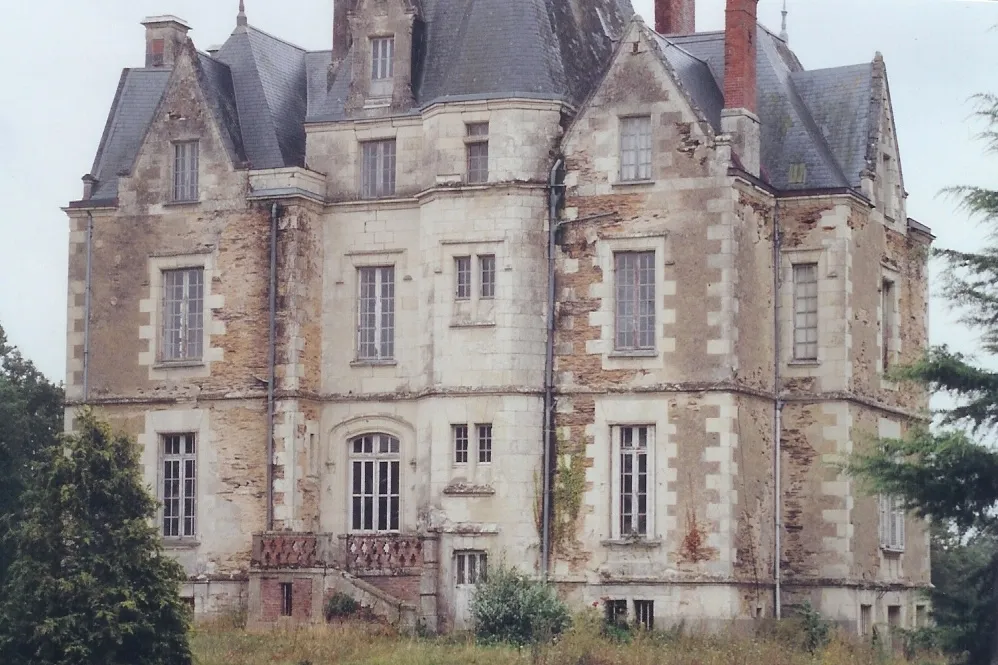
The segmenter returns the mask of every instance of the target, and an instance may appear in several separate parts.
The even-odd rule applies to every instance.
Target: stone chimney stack
[[[724,107],[722,114],[722,131],[732,136],[734,152],[739,158],[745,170],[758,177],[760,173],[760,122],[757,113],[757,0],[727,0],[726,11],[725,44]]]
[[[691,34],[695,32],[695,0],[655,0],[655,31],[663,35]]]
[[[145,68],[172,68],[174,61],[186,42],[190,27],[184,20],[172,15],[147,17],[142,23],[146,30],[146,51]]]
[[[333,50],[332,54],[333,62],[337,63],[341,61],[346,57],[351,45],[350,26],[349,28],[348,14],[353,8],[355,4],[355,0],[334,0],[333,35]]]

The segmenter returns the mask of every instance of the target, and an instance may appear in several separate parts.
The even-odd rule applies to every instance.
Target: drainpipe
[[[553,464],[555,449],[554,422],[554,373],[553,368],[555,317],[555,259],[557,223],[558,188],[564,186],[557,183],[557,172],[563,163],[563,158],[558,158],[550,170],[548,195],[549,199],[548,224],[548,277],[546,346],[544,388],[543,463],[542,536],[542,566],[543,580],[547,581],[550,569],[552,485],[554,471]]]
[[[266,464],[267,500],[266,531],[272,531],[274,526],[274,498],[273,485],[274,475],[273,471],[275,404],[274,396],[276,377],[276,300],[277,278],[276,274],[277,262],[277,230],[279,206],[276,202],[271,206],[269,289],[269,327],[268,360],[269,375],[267,393],[267,421]]]
[[[93,231],[94,223],[92,213],[87,211],[88,222],[86,240],[85,296],[84,311],[83,367],[82,375],[83,391],[83,402],[87,402],[89,398],[89,372],[91,301],[92,281],[92,261]]]
[[[782,545],[782,443],[781,438],[783,401],[781,397],[781,324],[780,289],[782,281],[780,277],[781,263],[781,234],[779,221],[780,205],[776,198],[774,209],[773,271],[774,303],[774,435],[774,594],[774,613],[776,619],[782,619],[782,582],[781,567]]]

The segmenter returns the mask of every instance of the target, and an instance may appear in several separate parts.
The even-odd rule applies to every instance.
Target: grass
[[[813,654],[799,647],[797,631],[777,628],[765,636],[693,636],[657,633],[636,633],[624,643],[601,636],[598,623],[583,618],[555,643],[531,648],[481,645],[468,635],[425,638],[398,635],[388,628],[375,624],[349,623],[281,631],[251,632],[223,624],[198,627],[191,637],[197,665],[568,665],[903,665],[908,662],[842,636],[834,637],[827,647]],[[919,658],[919,665],[942,662],[938,659]]]

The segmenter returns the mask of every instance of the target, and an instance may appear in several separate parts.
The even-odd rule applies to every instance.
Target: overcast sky
[[[224,41],[234,27],[238,0],[4,0],[0,32],[0,68],[5,80],[0,115],[0,320],[10,339],[52,379],[64,380],[68,222],[60,207],[82,196],[80,177],[90,169],[122,68],[143,66],[145,30],[138,24],[145,16],[171,13],[186,19],[193,28],[191,35],[200,50]],[[791,45],[807,69],[869,62],[879,50],[886,60],[897,121],[906,189],[910,192],[908,215],[933,228],[939,246],[976,249],[985,233],[937,192],[951,184],[978,184],[998,188],[995,157],[987,158],[972,136],[979,128],[968,122],[971,94],[998,91],[998,33],[989,29],[998,22],[998,2],[946,0],[789,0]],[[250,24],[307,48],[327,50],[331,46],[332,0],[246,0]],[[971,349],[975,338],[953,324],[953,316],[936,300],[932,314],[932,341]],[[722,28],[724,0],[699,0],[697,21],[701,30]],[[760,21],[775,31],[779,31],[781,0],[760,0]],[[636,8],[651,25],[653,0],[632,0]]]

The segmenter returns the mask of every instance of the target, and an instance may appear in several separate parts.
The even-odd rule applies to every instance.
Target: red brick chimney
[[[662,35],[685,34],[691,34],[695,32],[695,0],[655,0],[655,31]]]
[[[757,114],[757,0],[727,0],[726,11],[725,44],[724,107],[722,114],[722,131],[732,137],[732,148],[745,170],[757,176],[760,172],[760,123]]]

